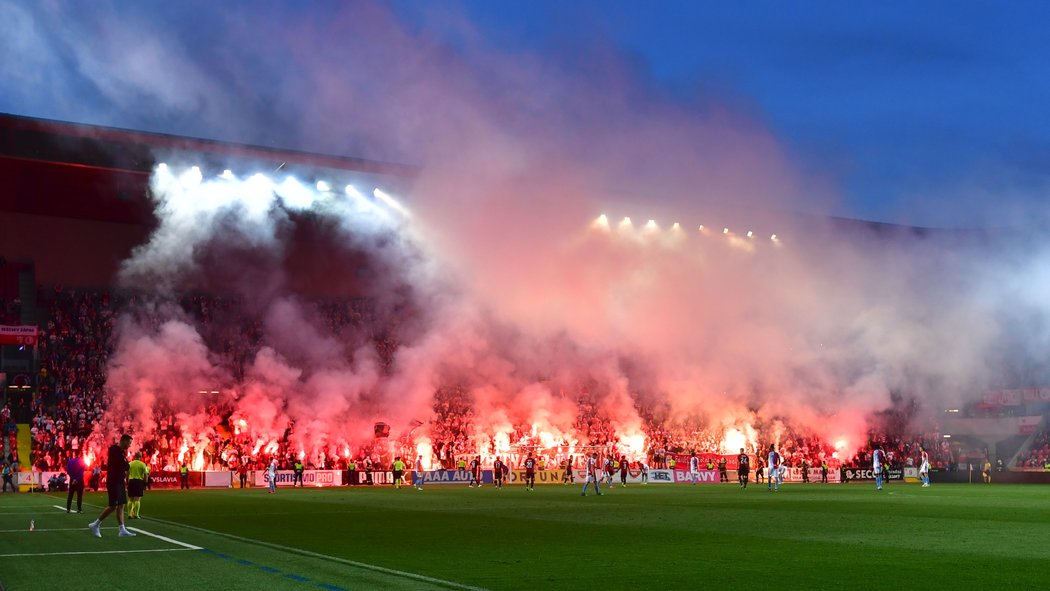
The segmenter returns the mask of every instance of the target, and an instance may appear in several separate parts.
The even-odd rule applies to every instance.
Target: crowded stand
[[[106,360],[112,351],[114,325],[118,310],[132,309],[146,325],[158,326],[163,315],[157,307],[144,305],[143,294],[57,288],[41,297],[42,308],[48,311],[48,318],[41,331],[39,389],[32,402],[30,428],[32,444],[33,467],[43,471],[58,469],[72,455],[82,450],[93,431],[117,428],[112,419],[104,423],[110,402],[105,389]],[[241,462],[262,463],[249,443],[248,434],[229,424],[230,409],[215,403],[206,405],[207,415],[212,418],[201,438],[187,442],[178,425],[178,417],[161,399],[155,410],[156,423],[153,438],[141,444],[152,464],[159,469],[174,469],[190,457],[199,467],[235,467]],[[234,298],[194,294],[183,296],[179,303],[182,311],[189,315],[202,336],[235,379],[243,377],[246,366],[260,348],[260,320],[248,316]],[[373,309],[366,300],[356,299],[344,303],[317,302],[317,311],[333,333],[351,325],[358,328],[376,325],[371,320]],[[381,359],[387,359],[397,345],[385,333],[372,336]],[[286,437],[271,454],[285,456]],[[13,423],[4,420],[5,432],[14,431]]]
[[[712,427],[696,417],[671,418],[666,408],[652,406],[639,394],[634,401],[646,440],[642,447],[627,445],[612,419],[602,410],[601,383],[580,383],[569,396],[575,405],[574,436],[552,439],[526,423],[512,424],[508,433],[485,432],[476,422],[476,409],[469,388],[454,382],[437,387],[433,397],[433,413],[391,438],[336,445],[332,443],[305,451],[298,443],[294,420],[276,441],[260,442],[247,418],[239,416],[226,398],[203,392],[199,410],[207,419],[190,433],[179,410],[160,399],[152,410],[152,428],[137,427],[149,438],[138,442],[151,469],[171,472],[185,466],[195,470],[263,469],[274,458],[283,469],[298,461],[316,469],[343,469],[351,463],[378,468],[392,463],[395,457],[424,460],[424,467],[455,469],[464,458],[481,457],[487,465],[498,457],[516,467],[530,450],[544,467],[580,467],[585,454],[595,450],[603,457],[626,458],[632,467],[667,468],[671,459],[684,463],[693,452],[710,459],[735,456],[740,447],[758,459],[770,442],[775,442],[787,467],[870,466],[872,450],[878,443],[891,467],[917,467],[920,445],[928,451],[932,469],[950,470],[967,456],[980,457],[983,451],[953,447],[933,422],[917,428],[920,407],[914,402],[901,402],[871,418],[865,442],[834,442],[775,420],[752,418],[749,436],[728,437],[727,429]],[[107,435],[121,429],[120,421],[111,413],[106,388],[107,359],[112,354],[114,326],[121,310],[134,310],[147,325],[160,324],[163,314],[141,293],[58,288],[42,292],[40,310],[47,312],[40,339],[39,391],[30,409],[31,465],[41,471],[60,470],[70,457],[82,454],[92,463]],[[187,293],[177,300],[177,307],[193,324],[234,380],[241,379],[262,344],[261,320],[248,313],[236,297]],[[386,372],[398,347],[396,326],[380,322],[370,299],[358,298],[343,301],[330,299],[311,302],[311,308],[332,335],[348,331],[368,335]],[[1016,467],[1042,467],[1050,458],[1050,436],[1043,430]],[[8,452],[14,448],[14,424],[6,407],[0,415]]]
[[[1019,468],[1028,468],[1043,469],[1050,464],[1050,430],[1043,430],[1036,434],[1029,448],[1029,451],[1018,458],[1016,465]]]
[[[665,409],[645,404],[643,395],[636,398],[638,414],[643,418],[644,446],[638,450],[624,445],[613,421],[601,409],[598,383],[580,383],[572,399],[576,404],[575,439],[541,437],[530,424],[516,424],[504,437],[478,431],[471,392],[463,385],[447,384],[434,391],[432,415],[413,422],[412,429],[391,439],[377,439],[354,447],[326,445],[307,454],[293,445],[296,424],[290,421],[282,438],[262,446],[244,417],[237,416],[225,399],[202,391],[201,406],[209,420],[187,433],[179,415],[160,399],[153,410],[156,424],[142,431],[151,434],[138,444],[154,470],[174,471],[186,465],[195,470],[261,469],[274,457],[286,468],[299,459],[312,468],[344,469],[351,461],[376,467],[387,465],[397,456],[415,459],[421,455],[418,440],[430,442],[423,462],[453,470],[463,457],[483,456],[487,463],[499,455],[514,466],[531,450],[546,467],[563,467],[571,456],[576,469],[584,452],[598,451],[603,457],[627,457],[633,467],[667,468],[670,457],[684,458],[694,452],[710,457],[735,455],[742,446],[748,454],[761,454],[769,442],[776,442],[787,467],[869,466],[872,446],[881,444],[892,467],[916,466],[919,445],[925,446],[936,469],[951,469],[956,460],[951,447],[934,426],[922,432],[908,431],[918,409],[903,404],[872,419],[872,428],[856,454],[847,458],[843,443],[825,441],[813,433],[795,430],[778,420],[754,420],[752,435],[728,441],[725,430],[709,428],[700,418],[671,418]],[[132,309],[147,326],[161,323],[161,306],[149,305],[141,293],[59,288],[42,292],[42,307],[47,313],[40,340],[39,394],[33,400],[31,427],[33,467],[42,471],[59,470],[71,456],[83,452],[90,462],[94,456],[89,444],[120,428],[107,410],[111,402],[105,389],[107,361],[114,345],[114,329],[119,310]],[[236,297],[186,294],[177,303],[234,378],[241,378],[262,344],[261,320],[250,316]],[[373,303],[366,299],[311,301],[312,309],[333,335],[349,330],[368,333],[384,368],[397,349],[396,327],[380,326]],[[1022,465],[1034,465],[1046,459],[1046,434]]]

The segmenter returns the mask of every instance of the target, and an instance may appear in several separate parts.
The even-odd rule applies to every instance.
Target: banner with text
[[[671,470],[663,469],[651,469],[649,472],[649,482],[653,483],[672,484],[674,483],[674,475]]]
[[[689,471],[685,470],[655,469],[649,469],[648,482],[656,484],[692,484],[692,477]],[[717,470],[700,470],[697,475],[697,482],[705,484],[719,483],[719,474]],[[640,472],[635,476],[632,470],[631,478],[627,482],[642,482]],[[582,478],[582,471],[577,471],[577,479]],[[613,483],[619,482],[618,474],[614,476]]]
[[[338,470],[305,470],[303,474],[303,485],[308,486],[319,487],[338,486],[342,485],[342,473]],[[277,487],[289,487],[295,484],[295,472],[291,470],[278,470],[276,477]],[[254,486],[263,487],[269,487],[269,474],[267,470],[256,470]]]
[[[701,469],[706,469],[710,460],[713,469],[717,470],[719,463],[723,458],[726,462],[726,470],[736,470],[738,467],[738,455],[706,453],[698,453],[697,456],[699,460]],[[675,470],[689,470],[691,456],[680,454],[666,454],[667,460],[675,458]],[[749,455],[751,466],[755,466],[755,459]]]
[[[645,481],[642,478],[642,471],[638,469],[628,469],[626,483],[641,483]],[[573,471],[575,482],[582,483],[586,481],[586,470],[582,469],[577,469]],[[622,482],[621,472],[618,470],[613,473],[612,481],[614,484]],[[607,475],[603,472],[599,471],[599,478],[602,478],[601,482],[606,482]],[[563,471],[558,471],[559,477],[558,482],[561,482]],[[650,469],[650,480],[654,470]]]
[[[535,480],[536,484],[562,484],[563,470],[537,470],[535,473]],[[514,469],[516,470],[510,470],[507,481],[510,484],[525,484],[525,470]]]
[[[694,481],[691,472],[687,470],[674,470],[674,482],[680,484],[684,483],[689,484],[696,482],[702,484],[718,483],[720,478],[718,470],[701,470],[696,473],[697,479]]]
[[[38,339],[38,328],[35,326],[16,326],[0,325],[0,345],[13,345],[36,346]]]
[[[856,480],[869,481],[875,481],[874,473],[872,468],[842,468],[842,482],[848,482]],[[888,480],[903,480],[903,470],[896,468],[888,470]]]
[[[435,470],[433,471],[424,471],[424,485],[457,484],[462,485],[466,485],[472,481],[470,472],[465,470]],[[482,470],[481,481],[484,484],[490,484],[494,482],[493,475],[493,470]],[[406,474],[406,479],[409,484],[413,483],[416,473],[411,471]]]
[[[173,471],[158,471],[150,474],[149,478],[150,488],[180,488],[180,476],[179,472]],[[200,484],[198,477],[196,479],[191,471],[189,481],[192,487],[195,483],[198,487]]]
[[[392,471],[384,470],[374,471],[355,470],[351,471],[343,471],[344,483],[348,485],[390,485],[394,484],[393,474]],[[411,484],[411,471],[405,471],[403,477],[405,484]]]
[[[803,469],[799,467],[786,468],[784,475],[784,482],[800,483],[805,482],[816,483],[820,483],[822,479],[822,472],[820,467],[811,467],[807,469],[808,480],[803,478]],[[834,468],[829,468],[828,473],[828,483],[835,483],[841,482],[841,474],[839,470]]]

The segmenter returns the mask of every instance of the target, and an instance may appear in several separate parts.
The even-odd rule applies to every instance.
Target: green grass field
[[[636,485],[582,498],[577,487],[541,486],[534,490],[431,486],[425,490],[381,488],[282,489],[274,496],[261,489],[237,490],[150,491],[143,501],[143,519],[127,521],[142,533],[134,538],[118,538],[112,515],[98,540],[85,528],[104,502],[103,493],[86,495],[84,515],[64,513],[65,495],[9,494],[0,496],[0,580],[8,591],[64,588],[73,579],[83,588],[173,590],[200,589],[533,589],[686,589],[712,585],[729,588],[845,589],[911,587],[926,589],[1047,589],[1050,544],[1050,488],[1036,485],[893,485],[878,494],[870,485],[793,485],[773,494],[755,485],[744,492],[734,485]]]

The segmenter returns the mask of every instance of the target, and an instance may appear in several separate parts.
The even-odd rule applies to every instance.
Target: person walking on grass
[[[535,475],[537,463],[536,459],[533,456],[531,450],[524,462],[525,474],[525,490],[530,491],[534,491],[535,481]]]
[[[501,490],[503,485],[506,466],[502,460],[497,456],[494,460],[493,467],[494,485],[495,483],[496,488]]]
[[[476,485],[479,489],[481,486],[481,462],[480,455],[471,460],[470,467],[470,479],[468,485],[471,489]]]
[[[101,523],[112,513],[116,513],[119,526],[119,537],[132,537],[136,534],[127,530],[125,524],[124,508],[127,503],[127,490],[126,485],[129,467],[126,455],[132,441],[131,435],[125,434],[120,437],[119,442],[110,447],[107,454],[107,481],[106,486],[108,497],[108,506],[101,512],[96,520],[88,524],[89,529],[95,537],[101,538]]]
[[[423,456],[419,455],[414,465],[413,478],[413,484],[417,490],[423,490],[423,486],[425,481],[425,474],[423,460]]]
[[[922,487],[929,487],[930,485],[929,474],[930,466],[928,453],[924,446],[920,446],[921,456],[921,462],[919,472],[920,477],[922,481]]]
[[[593,453],[586,461],[586,476],[585,483],[582,490],[582,496],[586,496],[588,486],[593,482],[595,491],[598,496],[602,495],[599,488],[598,459],[597,453]]]
[[[563,485],[575,483],[573,471],[573,457],[574,456],[570,455],[564,464],[563,468],[563,472],[562,479]]]
[[[738,481],[741,488],[746,489],[749,481],[750,463],[749,457],[745,452],[744,448],[740,448],[740,453],[738,456]]]
[[[768,470],[767,481],[767,491],[779,492],[779,487],[780,479],[779,475],[782,458],[776,450],[775,444],[770,444],[767,463]]]

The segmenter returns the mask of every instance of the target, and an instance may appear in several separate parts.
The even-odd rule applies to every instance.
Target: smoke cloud
[[[754,440],[759,425],[773,438],[783,425],[860,446],[869,418],[901,396],[920,399],[929,411],[1011,378],[997,369],[1006,348],[1029,350],[1037,341],[1016,319],[1047,314],[1029,279],[1048,277],[1038,249],[956,232],[918,232],[788,212],[831,208],[835,197],[820,180],[801,177],[773,133],[729,103],[698,110],[679,103],[648,82],[645,72],[599,38],[581,39],[572,63],[493,47],[467,22],[445,14],[445,25],[458,33],[456,46],[409,26],[383,6],[367,3],[325,8],[322,14],[216,14],[201,6],[98,10],[93,21],[48,34],[40,23],[62,7],[50,2],[33,12],[3,2],[3,10],[27,25],[13,42],[20,54],[40,49],[38,60],[67,62],[59,88],[91,87],[95,113],[131,112],[135,123],[164,131],[403,161],[419,167],[418,175],[394,197],[407,204],[408,216],[363,193],[314,190],[312,180],[287,181],[283,175],[216,178],[177,161],[155,171],[152,192],[160,225],[122,268],[123,285],[156,292],[158,300],[124,313],[108,377],[115,426],[149,429],[160,403],[182,414],[184,432],[208,432],[200,391],[221,391],[210,403],[229,405],[264,448],[292,428],[294,441],[308,453],[367,443],[375,421],[386,421],[401,435],[434,417],[435,390],[456,386],[468,392],[478,441],[505,449],[515,427],[530,426],[536,439],[580,443],[580,392],[628,449],[638,449],[646,420],[692,420]],[[353,274],[356,268],[338,265],[360,254],[372,271],[361,278],[369,322],[331,323],[319,304],[292,288],[285,265],[295,229],[311,224],[334,231],[316,257],[332,257],[331,275]],[[219,286],[242,301],[248,317],[215,316],[209,324],[173,304],[172,293]],[[220,350],[223,342],[251,334],[249,351]],[[198,30],[186,26],[190,15],[211,24]],[[97,33],[91,22],[113,22]]]

